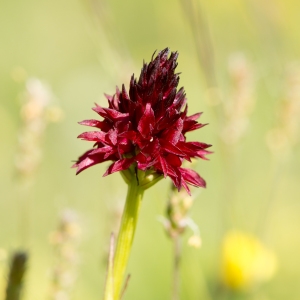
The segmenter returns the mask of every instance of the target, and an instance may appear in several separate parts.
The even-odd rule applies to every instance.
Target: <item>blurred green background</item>
[[[199,161],[194,167],[206,179],[208,187],[204,191],[193,190],[195,201],[190,215],[200,228],[203,246],[199,249],[192,249],[186,242],[191,232],[185,234],[182,244],[181,285],[181,299],[216,299],[212,292],[220,282],[221,241],[225,231],[234,228],[253,233],[275,252],[278,260],[278,269],[272,280],[259,286],[249,299],[300,300],[300,242],[299,238],[300,220],[300,157],[299,144],[288,142],[284,149],[276,147],[283,140],[275,141],[276,154],[272,153],[266,142],[268,134],[274,128],[286,126],[280,117],[282,104],[290,97],[299,102],[300,77],[288,79],[290,67],[299,71],[300,36],[299,7],[297,0],[191,1],[104,1],[98,0],[66,1],[39,1],[35,0],[15,1],[1,0],[0,5],[0,135],[1,139],[0,156],[0,218],[1,222],[0,251],[9,253],[21,246],[26,247],[30,254],[24,299],[31,300],[50,299],[51,271],[55,254],[49,242],[49,235],[57,226],[59,214],[67,207],[76,211],[82,231],[78,248],[80,260],[77,269],[78,277],[71,299],[98,299],[102,297],[105,275],[105,262],[110,233],[116,221],[114,212],[126,196],[126,186],[118,173],[102,179],[107,164],[98,165],[77,176],[70,167],[75,159],[91,146],[75,138],[86,129],[76,123],[81,120],[98,117],[91,109],[95,102],[105,105],[104,93],[113,94],[117,85],[128,85],[131,74],[139,75],[143,60],[149,61],[154,51],[168,47],[180,53],[178,71],[182,72],[180,85],[185,87],[189,103],[189,114],[204,111],[200,121],[210,125],[189,135],[190,140],[198,140],[213,144],[210,161]],[[172,245],[157,217],[164,214],[170,186],[170,180],[163,180],[145,194],[128,271],[133,275],[124,299],[171,299]],[[26,210],[18,193],[20,182],[14,162],[18,151],[22,121],[20,115],[26,80],[35,76],[51,85],[55,105],[61,108],[64,117],[58,122],[48,124],[40,144],[43,157],[33,177],[34,182],[26,199]],[[237,142],[230,142],[224,130],[236,112],[225,108],[236,95],[231,63],[237,57],[241,57],[250,78],[245,88],[255,106],[251,113],[246,112],[242,117],[249,125]],[[0,295],[4,293],[8,258],[0,259],[1,276]],[[22,214],[30,220],[26,240],[20,232]],[[296,92],[290,96],[291,85]]]

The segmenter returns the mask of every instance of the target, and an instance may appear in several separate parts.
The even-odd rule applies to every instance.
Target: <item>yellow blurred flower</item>
[[[255,236],[238,231],[231,231],[226,234],[223,242],[222,251],[222,279],[226,286],[235,290],[246,290],[260,283],[267,281],[273,277],[277,268],[277,259],[275,253],[265,247]]]

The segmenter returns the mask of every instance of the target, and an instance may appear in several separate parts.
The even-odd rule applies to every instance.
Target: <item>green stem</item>
[[[138,183],[136,178],[132,175],[131,181],[128,186],[128,191],[122,219],[118,237],[116,250],[114,259],[113,276],[113,286],[114,290],[113,294],[114,300],[119,300],[123,281],[130,253],[138,218],[140,206],[142,200],[144,189]]]

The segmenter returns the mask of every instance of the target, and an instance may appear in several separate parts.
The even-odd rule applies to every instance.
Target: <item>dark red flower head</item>
[[[117,87],[114,96],[105,95],[108,101],[109,107],[104,108],[96,104],[93,110],[101,116],[104,120],[86,120],[79,123],[93,127],[97,130],[83,133],[77,137],[85,140],[95,142],[94,148],[83,154],[74,165],[77,169],[77,174],[89,167],[105,161],[113,161],[103,176],[130,168],[134,170],[152,170],[157,174],[162,174],[171,178],[175,186],[179,189],[183,186],[189,193],[188,183],[197,187],[205,187],[205,182],[195,171],[181,167],[184,159],[190,162],[191,158],[204,158],[210,152],[206,150],[210,145],[198,142],[186,142],[185,133],[201,128],[205,125],[195,121],[200,117],[201,112],[187,117],[187,108],[184,88],[177,90],[179,76],[175,72],[177,61],[178,53],[173,51],[169,58],[169,49],[165,48],[148,64],[144,63],[139,80],[135,79],[133,74],[130,83],[129,95],[123,84],[121,92]]]

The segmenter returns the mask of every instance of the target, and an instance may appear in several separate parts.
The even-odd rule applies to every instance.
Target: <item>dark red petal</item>
[[[174,108],[170,107],[170,108],[166,110],[162,108],[161,117],[157,123],[156,126],[156,130],[159,131],[167,129],[171,127],[180,117],[180,115]]]
[[[161,149],[161,147],[158,139],[157,138],[153,138],[155,139],[151,142],[147,142],[146,146],[142,148],[141,147],[141,152],[146,156],[150,156],[154,157],[158,155]]]
[[[174,128],[172,128],[171,134],[168,134],[169,140],[172,144],[176,144],[178,141],[182,131],[183,127],[183,120],[180,118],[179,118],[174,125]]]
[[[144,154],[140,152],[135,158],[138,164],[138,168],[142,170],[144,170],[148,169],[154,165],[158,162],[158,157],[153,157],[155,158],[150,157],[146,157]]]
[[[122,86],[122,100],[126,99],[129,100],[130,100],[129,96],[127,92],[124,83]]]
[[[193,131],[201,128],[207,125],[208,125],[208,123],[204,124],[195,122],[195,121],[192,121],[196,123],[184,123],[184,126],[182,132],[183,133],[185,134],[187,132]]]
[[[181,88],[177,93],[173,104],[172,106],[178,111],[179,111],[183,108],[187,101],[186,96],[185,98],[185,93],[184,88]],[[184,112],[185,116],[187,112],[187,105]]]
[[[197,157],[198,157],[205,160],[210,160],[205,156],[209,154],[210,154],[214,153],[213,152],[205,150],[200,150],[198,151],[197,152],[196,158]]]
[[[177,176],[176,168],[177,170],[178,168],[179,167],[174,167],[167,162],[167,159],[166,161],[168,169],[168,176]]]
[[[118,159],[121,157],[113,154],[116,154],[117,150],[118,149],[111,149],[111,150],[105,153],[104,155],[104,159],[107,160],[109,160],[107,159],[113,155],[118,157],[116,158]]]
[[[191,193],[189,188],[185,180],[183,178],[182,183],[182,185],[185,189],[187,193],[191,196]]]
[[[110,103],[111,102],[113,98],[114,97],[105,93],[104,94],[104,95],[107,99]]]
[[[138,130],[144,138],[147,138],[150,134],[152,132],[155,120],[154,112],[153,111],[150,103],[147,103],[143,116],[142,116],[138,125]]]
[[[206,183],[202,177],[196,172],[195,171],[190,169],[180,168],[180,170],[184,180],[188,182],[188,183],[197,187],[206,187]]]
[[[200,149],[206,149],[212,146],[212,145],[200,142],[188,142],[185,144],[189,144],[187,145]]]
[[[89,154],[90,156],[93,155],[101,153],[104,153],[111,152],[113,148],[110,146],[103,146],[105,147],[98,148],[94,150],[92,150]]]
[[[136,110],[137,104],[133,101],[130,99],[128,99],[124,98],[123,100],[122,98],[121,107],[123,112],[125,112],[129,113],[130,117],[133,118]]]
[[[119,103],[120,101],[118,96],[117,93],[113,96],[111,104],[111,107],[110,108],[114,110],[119,111]]]
[[[108,101],[109,105],[109,106],[110,109],[114,109],[119,110],[119,100],[116,94],[115,94],[112,96],[105,94],[104,94]]]
[[[107,133],[107,135],[112,144],[115,145],[117,144],[117,136],[118,138],[117,131],[112,129]]]
[[[160,142],[162,149],[166,151],[167,152],[181,156],[185,156],[184,154],[179,148],[172,144],[167,140],[160,139]]]
[[[119,134],[119,137],[122,137],[130,140],[134,142],[136,139],[136,135],[137,135],[135,131],[131,130],[132,131],[123,132]]]
[[[135,159],[137,162],[138,168],[141,170],[146,170],[148,168],[148,164],[147,157],[143,154],[141,152],[136,155]]]
[[[134,158],[125,158],[117,161],[110,165],[106,172],[104,173],[103,177],[104,177],[115,172],[124,170],[128,169],[133,162],[134,162]]]
[[[100,141],[105,143],[107,141],[105,140],[106,134],[104,132],[100,131],[91,131],[89,132],[85,132],[79,135],[78,138],[80,138],[84,140],[93,141],[99,142]]]
[[[114,109],[104,108],[101,107],[97,105],[93,110],[98,113],[98,114],[104,118],[108,119],[112,121],[125,120],[127,120],[129,115],[128,113],[122,113]]]
[[[163,157],[161,156],[159,156],[159,160],[161,167],[162,170],[165,178],[166,178],[168,174],[168,170],[167,163]]]
[[[90,156],[83,158],[85,159],[79,159],[77,163],[72,166],[73,168],[77,168],[76,175],[83,171],[84,170],[94,165],[101,163],[106,160],[103,157],[103,155],[94,155],[96,156],[88,157]]]
[[[88,157],[91,152],[93,152],[93,148],[92,150],[89,150],[87,151],[79,157],[74,165],[73,164],[71,168],[76,168],[79,163],[83,160]]]
[[[175,170],[179,168],[178,167],[174,167],[170,164],[169,163],[165,157],[161,156],[159,156],[159,159],[156,164],[155,162],[154,168],[155,170],[163,173],[165,178],[168,176],[171,177],[173,176],[177,177],[177,173],[179,173]]]
[[[169,154],[165,156],[166,162],[167,160],[168,165],[171,165],[175,167],[180,167],[182,164],[182,159],[177,155],[171,154]]]
[[[208,154],[211,152],[204,150],[205,149],[212,146],[204,143],[192,142],[185,142],[179,141],[176,146],[185,154],[190,157],[201,157],[206,154]]]
[[[134,150],[131,143],[126,139],[123,139],[119,140],[117,145],[116,146],[117,151],[119,155],[119,158],[123,157],[123,153],[124,154],[132,153]]]
[[[177,187],[178,191],[181,189],[182,185],[182,175],[180,171],[179,172],[178,168],[174,168],[175,174],[176,175],[170,175],[170,177],[172,180],[175,186]]]
[[[148,66],[145,62],[141,71],[141,72],[138,83],[140,86],[144,86],[147,85],[147,70]]]
[[[116,88],[116,92],[113,96],[111,106],[113,107],[109,107],[115,110],[119,111],[120,97],[121,93],[120,95],[120,91],[117,85]]]
[[[182,134],[183,122],[183,121],[180,117],[173,126],[169,129],[165,130],[165,132],[161,135],[165,140],[174,145],[179,141],[180,135]]]
[[[135,79],[134,78],[134,74],[131,79],[129,92],[130,98],[134,103],[142,103],[142,97],[140,95],[138,91],[138,85]]]
[[[202,112],[198,113],[197,113],[187,117],[186,118],[187,121],[191,121],[189,120],[193,121],[197,120],[202,114]]]
[[[179,181],[178,183],[178,178],[175,176],[169,176],[171,179],[175,187],[179,190],[180,188]]]
[[[164,100],[164,105],[165,109],[166,109],[172,105],[175,99],[176,93],[176,87],[175,87],[173,88],[172,88],[170,92],[167,96],[165,94],[164,97],[165,95]]]
[[[79,124],[92,127],[95,127],[103,130],[103,129],[107,127],[107,125],[102,121],[100,121],[92,119],[90,120],[84,120],[80,122],[78,122]]]

